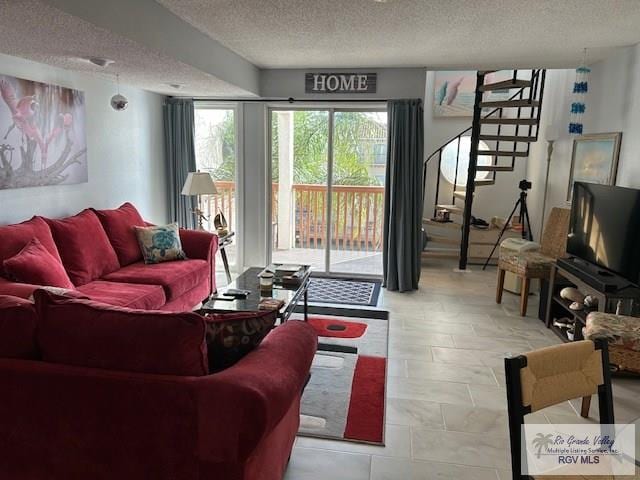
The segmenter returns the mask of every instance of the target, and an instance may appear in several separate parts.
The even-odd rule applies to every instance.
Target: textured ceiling
[[[16,56],[70,70],[91,73],[113,80],[118,72],[121,83],[164,94],[234,96],[251,96],[248,92],[167,56],[142,46],[135,42],[107,31],[36,0],[0,0],[0,53]],[[106,68],[97,67],[82,59],[93,56],[114,59],[116,63]],[[184,84],[184,88],[178,91],[167,84]]]
[[[476,68],[526,66],[567,67],[580,63],[583,47],[590,48],[589,60],[599,60],[612,47],[640,43],[640,0],[389,0],[385,3],[361,0],[156,0],[187,22],[262,68],[329,67],[369,67],[424,66],[435,68]]]

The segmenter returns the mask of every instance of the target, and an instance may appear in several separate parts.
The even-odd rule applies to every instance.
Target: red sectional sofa
[[[10,257],[36,237],[53,259],[59,258],[77,290],[62,298],[31,286],[0,279],[0,479],[23,480],[149,479],[160,480],[280,480],[284,474],[299,424],[300,399],[317,345],[317,336],[308,324],[292,320],[270,332],[260,345],[228,369],[208,375],[204,319],[189,311],[215,287],[212,269],[217,237],[203,232],[181,231],[181,239],[189,260],[149,266],[141,264],[126,237],[127,228],[118,229],[102,219],[102,232],[94,221],[100,214],[87,210],[60,225],[38,217],[17,226],[0,227],[0,259]],[[106,272],[114,267],[113,257],[98,259],[93,252],[75,252],[71,246],[105,251],[104,234],[117,254],[118,269]],[[127,217],[133,210],[127,205],[106,214]]]
[[[19,252],[34,237],[58,261],[63,265],[75,289],[91,299],[113,305],[134,308],[174,311],[190,310],[215,290],[215,255],[217,251],[217,236],[207,232],[181,229],[180,234],[182,245],[188,260],[147,265],[142,260],[142,256],[132,227],[147,225],[133,205],[126,203],[115,210],[97,210],[87,209],[72,217],[54,220],[36,216],[23,223],[0,227],[0,268],[3,261]],[[10,295],[27,298],[40,286],[14,282],[0,269],[0,295]]]

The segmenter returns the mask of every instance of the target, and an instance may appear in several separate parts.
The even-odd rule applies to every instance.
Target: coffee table
[[[261,267],[251,267],[245,271],[219,293],[223,294],[226,289],[249,290],[249,294],[246,298],[230,300],[219,299],[214,296],[204,302],[201,310],[219,313],[245,311],[260,311],[259,306],[261,300],[266,297],[261,296],[258,275],[265,269]],[[310,266],[302,265],[305,269],[299,283],[295,285],[284,285],[275,283],[270,297],[276,299],[284,301],[284,305],[279,309],[278,316],[281,323],[287,321],[298,305],[303,304],[304,321],[308,320],[308,289],[311,273]]]

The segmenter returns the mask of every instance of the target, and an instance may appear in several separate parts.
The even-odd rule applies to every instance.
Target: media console
[[[558,267],[566,271],[571,273],[592,287],[601,292],[612,292],[621,290],[629,287],[633,287],[632,283],[616,274],[596,265],[576,257],[570,257],[566,258],[561,258],[557,260]]]
[[[548,285],[544,319],[545,324],[565,341],[582,340],[582,329],[586,324],[586,317],[592,311],[598,311],[613,313],[619,312],[626,315],[640,316],[640,288],[632,284],[627,280],[613,273],[580,259],[571,258],[559,259],[552,267]],[[568,306],[572,303],[560,297],[560,291],[566,287],[575,287],[584,295],[591,295],[597,299],[598,305],[592,309],[572,310]],[[559,327],[555,323],[566,323],[573,324],[573,328]],[[567,335],[570,331],[574,335]]]

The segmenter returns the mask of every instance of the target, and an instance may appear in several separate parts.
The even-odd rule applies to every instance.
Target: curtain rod
[[[220,102],[259,102],[268,103],[279,102],[292,103],[303,102],[318,103],[322,102],[333,103],[377,103],[388,102],[389,99],[329,99],[314,99],[308,98],[300,99],[296,99],[292,97],[286,98],[210,98],[194,97],[192,101],[201,102],[209,101]],[[171,97],[174,98],[182,98],[180,97]]]

